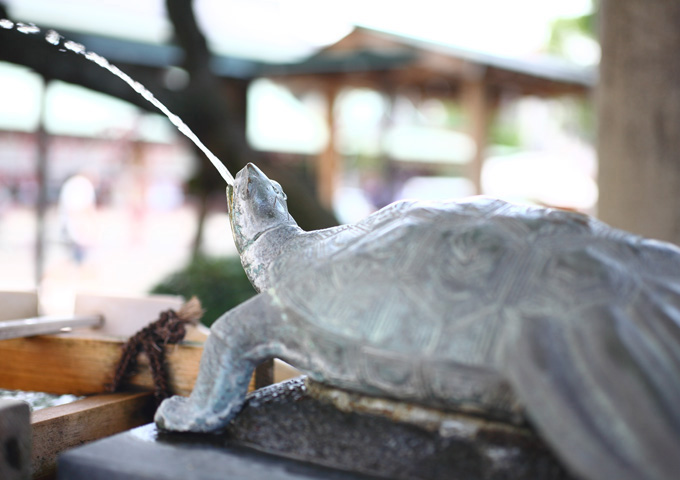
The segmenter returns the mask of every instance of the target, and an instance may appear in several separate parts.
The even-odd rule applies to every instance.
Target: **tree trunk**
[[[227,83],[217,78],[212,71],[210,62],[211,56],[206,40],[194,16],[192,0],[165,0],[168,17],[174,28],[176,40],[185,53],[184,66],[189,73],[191,80],[187,89],[183,93],[185,102],[193,106],[191,116],[187,114],[186,122],[206,144],[226,165],[233,175],[248,162],[256,162],[270,178],[276,179],[287,193],[289,211],[303,229],[319,229],[336,225],[337,221],[331,211],[319,204],[312,191],[300,178],[284,168],[266,162],[264,156],[251,150],[246,139],[246,108],[245,103],[247,84],[236,81]],[[212,167],[203,161],[198,179],[202,189],[223,193],[225,186]]]
[[[680,244],[680,54],[680,2],[664,0],[601,0],[601,33],[602,55],[598,101],[599,129],[598,151],[600,164],[599,178],[600,188],[599,217],[611,225],[647,236]]]
[[[192,243],[192,260],[197,260],[203,253],[203,248],[204,228],[208,213],[209,197],[209,192],[205,191],[201,191],[198,195],[198,203],[197,222]]]

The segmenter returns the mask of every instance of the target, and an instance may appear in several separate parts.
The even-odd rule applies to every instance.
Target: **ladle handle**
[[[15,338],[27,337],[37,335],[59,333],[66,329],[81,327],[99,327],[103,325],[104,320],[101,315],[83,315],[81,316],[44,316],[31,318],[0,321],[0,340]]]

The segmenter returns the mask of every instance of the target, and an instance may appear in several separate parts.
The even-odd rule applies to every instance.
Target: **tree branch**
[[[180,116],[185,122],[216,156],[221,159],[232,173],[238,172],[249,161],[255,162],[272,178],[276,178],[288,194],[290,211],[302,227],[308,229],[321,228],[337,224],[334,215],[320,206],[309,186],[297,175],[289,170],[267,162],[263,155],[253,151],[246,140],[245,104],[248,81],[216,77],[210,69],[211,54],[193,13],[191,0],[166,0],[168,14],[175,30],[175,37],[185,53],[183,64],[191,78],[187,88],[181,91],[169,91],[162,82],[162,71],[158,67],[136,66],[115,61],[119,68],[144,85],[174,113]],[[61,52],[45,40],[42,34],[30,35],[0,28],[0,60],[28,67],[45,78],[79,85],[129,102],[147,111],[158,112],[153,106],[121,80],[87,59],[71,52]],[[201,153],[197,155],[201,165],[198,183],[203,191],[224,194],[224,183]],[[0,3],[0,17],[7,18],[3,13]]]
[[[157,111],[153,106],[121,80],[100,67],[81,56],[69,51],[64,52],[60,51],[54,46],[45,41],[42,35],[26,35],[13,30],[0,29],[0,60],[19,65],[26,66],[46,79],[59,80],[77,85],[127,101],[148,111]],[[119,64],[117,66],[155,92],[162,90],[157,74],[148,68]],[[167,102],[173,103],[168,97]],[[171,110],[173,105],[168,105]]]
[[[211,55],[205,37],[200,29],[196,20],[191,0],[166,0],[166,6],[168,17],[173,25],[175,38],[186,54],[184,60],[185,68],[189,71],[194,73],[210,71],[210,61]]]
[[[202,126],[200,136],[233,173],[241,169],[248,161],[255,162],[272,178],[276,178],[288,194],[290,212],[301,226],[308,229],[323,228],[337,224],[337,220],[331,212],[321,207],[311,189],[295,175],[288,170],[266,162],[262,155],[252,150],[247,143],[245,128],[245,102],[238,108],[235,103],[225,101],[224,84],[218,82],[210,67],[211,55],[207,46],[207,42],[196,21],[192,6],[192,0],[166,0],[166,7],[178,42],[185,52],[184,64],[190,74],[191,82],[184,94],[201,107],[195,111],[204,117],[202,122],[195,122],[189,126]],[[242,90],[231,95],[244,101],[247,85],[241,85]],[[207,183],[215,180],[218,176],[210,170],[209,177],[202,180]],[[219,189],[224,188],[220,182]]]

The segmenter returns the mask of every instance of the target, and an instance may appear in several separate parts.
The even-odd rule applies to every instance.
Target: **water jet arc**
[[[66,39],[54,30],[48,30],[45,34],[45,40],[52,45],[62,50],[67,50],[82,56],[117,76],[164,114],[176,128],[197,146],[207,157],[228,185],[234,185],[234,178],[223,163],[210,151],[181,119],[181,118],[173,113],[151,93],[148,89],[100,55],[87,50],[84,45]],[[23,34],[39,34],[41,29],[35,25],[19,22],[15,23],[7,19],[0,19],[0,27],[9,30],[15,30]]]

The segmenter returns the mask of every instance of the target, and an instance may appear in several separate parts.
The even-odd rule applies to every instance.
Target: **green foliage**
[[[465,112],[460,103],[452,102],[446,102],[445,105],[446,106],[447,118],[446,123],[448,127],[455,129],[465,129],[466,126],[467,116]]]
[[[596,115],[594,106],[592,100],[588,98],[571,98],[562,100],[565,109],[569,114],[564,116],[562,120],[562,128],[585,141],[590,143],[594,143],[596,138]]]
[[[552,34],[559,36],[560,34],[577,33],[591,37],[595,37],[597,24],[596,23],[596,17],[594,12],[580,17],[562,18],[558,19],[553,22],[553,29]]]
[[[520,147],[522,142],[518,125],[516,121],[509,121],[496,119],[491,125],[489,133],[489,142],[493,145],[498,145],[514,147]]]
[[[187,299],[195,295],[201,302],[205,311],[202,321],[205,325],[209,326],[224,313],[256,294],[245,273],[238,257],[225,257],[215,258],[199,256],[182,269],[170,275],[153,288],[151,294],[165,294],[180,295]]]
[[[554,21],[551,26],[551,32],[547,47],[549,52],[554,54],[561,55],[565,53],[565,45],[568,41],[570,37],[579,36],[591,39],[596,41],[597,35],[597,6],[599,2],[594,2],[595,7],[592,13],[577,17],[565,18],[560,18]]]

